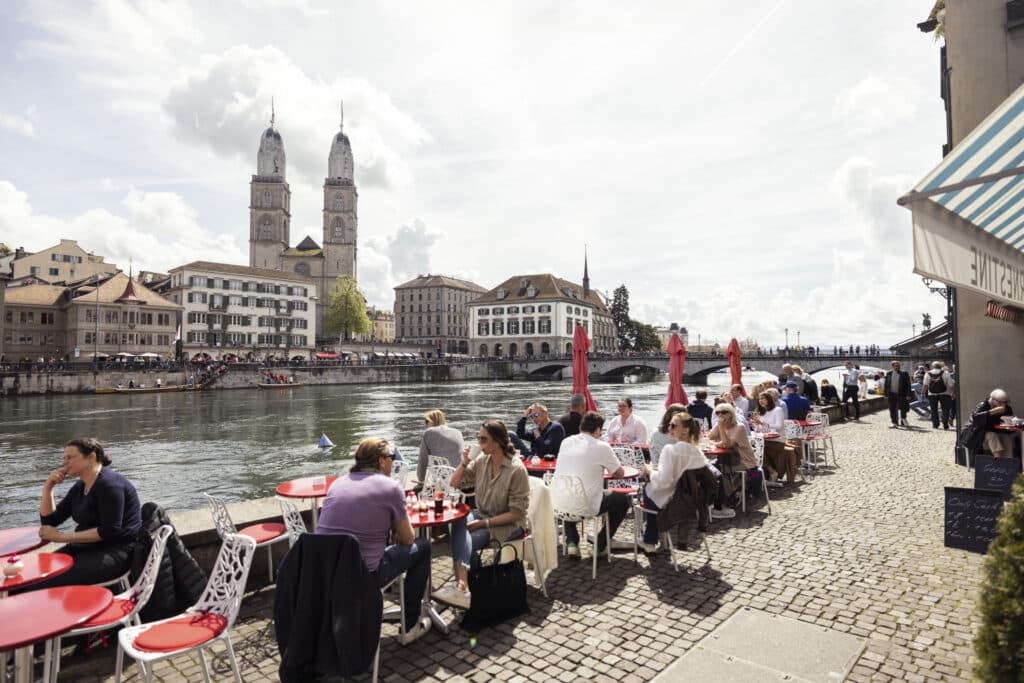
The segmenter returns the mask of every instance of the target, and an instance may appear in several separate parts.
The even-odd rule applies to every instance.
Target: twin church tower
[[[270,127],[262,133],[257,158],[257,169],[250,182],[250,221],[249,258],[250,266],[284,271],[313,278],[317,290],[317,337],[326,336],[323,327],[324,311],[330,296],[336,289],[336,278],[343,275],[355,278],[357,274],[358,195],[354,182],[354,165],[350,141],[343,128],[344,118],[342,109],[340,129],[333,138],[328,159],[328,173],[323,186],[322,247],[307,235],[296,247],[290,247],[290,189],[286,179],[286,157],[282,136],[274,126],[274,116],[272,112]]]

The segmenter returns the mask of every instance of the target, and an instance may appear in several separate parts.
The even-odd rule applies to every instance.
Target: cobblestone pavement
[[[759,502],[732,520],[715,520],[708,536],[713,560],[701,550],[680,553],[681,572],[675,573],[666,555],[633,563],[631,553],[600,564],[597,580],[592,581],[586,549],[583,561],[564,561],[548,578],[549,599],[530,587],[531,613],[520,621],[484,631],[474,640],[455,626],[448,637],[432,632],[410,647],[398,646],[395,625],[385,624],[381,650],[382,681],[486,680],[531,681],[553,680],[648,681],[743,606],[761,609],[864,637],[867,645],[850,676],[850,681],[967,681],[972,659],[972,634],[978,622],[973,603],[980,579],[982,556],[943,547],[943,486],[972,486],[970,473],[952,464],[953,431],[932,431],[929,423],[914,421],[912,429],[889,430],[884,412],[855,423],[833,426],[839,466],[791,489],[771,489],[773,515]],[[269,589],[248,599],[233,635],[246,681],[278,680],[276,648],[266,626],[273,594]],[[198,660],[185,657],[156,667],[159,680],[202,680]],[[451,572],[448,548],[435,545],[435,581]],[[61,680],[113,680],[89,674],[71,661]],[[113,662],[93,655],[87,669],[113,672]],[[229,674],[219,653],[213,660],[217,679]],[[631,537],[628,521],[617,537]],[[127,671],[137,678],[134,664]]]

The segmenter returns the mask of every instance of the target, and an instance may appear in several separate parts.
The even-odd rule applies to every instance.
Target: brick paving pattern
[[[928,423],[913,421],[914,430],[890,430],[885,412],[854,423],[832,427],[840,466],[791,489],[771,489],[773,515],[759,502],[732,520],[714,520],[708,537],[713,557],[709,564],[703,549],[680,553],[680,573],[674,572],[666,554],[632,563],[632,555],[617,554],[611,563],[600,562],[597,581],[591,581],[587,549],[581,562],[564,560],[548,579],[549,599],[530,587],[531,613],[521,620],[481,632],[475,639],[455,626],[447,637],[433,631],[408,648],[397,644],[395,624],[385,624],[381,650],[381,681],[649,681],[742,606],[761,609],[863,637],[867,646],[850,675],[852,681],[967,681],[972,660],[972,635],[978,623],[974,600],[981,577],[982,556],[943,547],[943,486],[972,486],[973,474],[952,464],[953,431],[932,431]],[[270,588],[248,598],[232,635],[246,681],[277,681],[277,649],[267,627],[274,591]],[[113,672],[113,657],[105,653],[82,663],[70,660],[60,680],[113,681],[111,675],[95,676],[96,671]],[[197,658],[183,657],[156,667],[158,681],[202,680]],[[435,581],[450,574],[450,558],[446,545],[435,546]],[[230,677],[219,651],[212,659],[216,679]],[[628,521],[617,537],[630,538],[631,526]],[[125,672],[138,679],[134,663]]]

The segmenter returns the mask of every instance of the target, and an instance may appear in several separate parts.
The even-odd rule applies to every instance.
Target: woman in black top
[[[64,466],[52,471],[44,484],[40,508],[41,525],[38,536],[45,541],[67,543],[57,551],[73,556],[74,564],[71,570],[36,587],[106,583],[126,573],[130,569],[132,543],[141,526],[140,504],[134,485],[122,475],[108,468],[112,461],[97,440],[89,437],[70,440],[64,449]],[[59,503],[54,503],[53,488],[69,477],[79,478]],[[60,531],[56,528],[70,517],[77,523],[73,532]]]

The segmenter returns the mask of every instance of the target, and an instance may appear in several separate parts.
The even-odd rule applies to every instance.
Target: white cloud
[[[837,195],[844,200],[859,229],[859,234],[867,248],[889,254],[898,252],[905,258],[909,257],[909,213],[896,204],[896,199],[913,186],[913,180],[908,176],[882,176],[877,173],[877,165],[872,161],[863,157],[853,157],[844,162],[834,174],[833,188]]]
[[[297,177],[318,187],[327,173],[327,154],[338,125],[340,101],[345,103],[345,129],[354,147],[357,183],[363,187],[408,185],[413,177],[404,156],[430,139],[425,129],[395,105],[387,94],[361,78],[340,78],[327,82],[309,76],[280,50],[270,46],[256,49],[240,44],[221,53],[203,58],[199,65],[185,70],[171,87],[163,106],[177,134],[183,139],[209,147],[223,154],[255,162],[259,133],[268,126],[272,97],[275,104],[277,128],[283,136],[290,179]]]
[[[34,127],[32,122],[26,118],[15,114],[11,114],[0,112],[0,127],[28,137],[33,137],[35,133]]]
[[[368,239],[361,245],[359,253],[359,287],[369,302],[380,307],[390,307],[394,300],[393,287],[417,276],[431,272],[431,256],[434,246],[444,239],[443,233],[429,229],[422,220],[416,219],[410,224],[401,226],[396,232],[381,239]]]
[[[833,118],[847,126],[859,129],[875,129],[883,126],[896,127],[913,122],[916,112],[916,103],[920,90],[919,85],[905,78],[881,78],[872,75],[863,79],[839,93],[835,99],[832,110]]]
[[[196,213],[181,196],[174,193],[130,190],[120,202],[121,211],[116,213],[102,209],[90,209],[68,219],[59,218],[34,212],[26,193],[19,190],[10,182],[0,180],[0,233],[9,247],[24,247],[29,251],[36,251],[53,245],[61,238],[75,239],[88,251],[102,255],[125,271],[132,261],[136,270],[142,269],[160,271],[195,260],[209,260],[231,263],[246,263],[247,255],[230,236],[214,235],[200,225]]]

